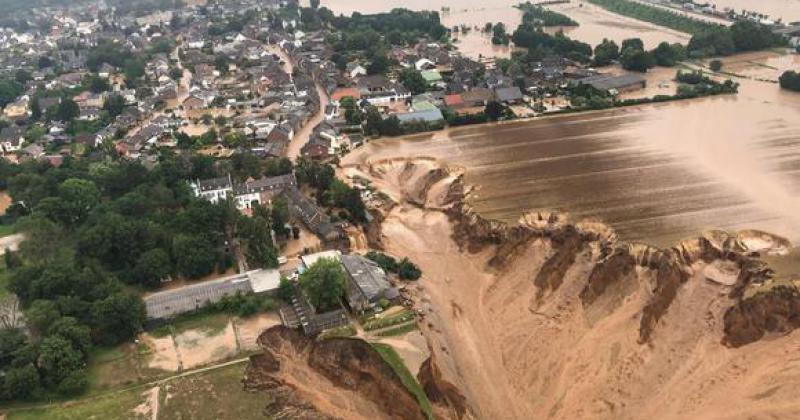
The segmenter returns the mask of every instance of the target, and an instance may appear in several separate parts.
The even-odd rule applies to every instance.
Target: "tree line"
[[[272,242],[270,227],[274,222],[271,209],[257,209],[253,218],[242,216],[229,201],[214,204],[194,197],[186,180],[205,177],[213,171],[213,164],[202,158],[175,155],[166,151],[160,158],[159,165],[150,171],[137,162],[121,161],[101,152],[80,160],[66,158],[58,168],[46,162],[29,161],[18,165],[0,163],[0,173],[7,177],[7,191],[14,201],[7,214],[26,238],[18,251],[5,253],[9,290],[18,297],[25,314],[28,334],[17,328],[0,329],[0,399],[40,398],[53,394],[70,395],[81,392],[87,386],[86,365],[91,348],[96,345],[114,345],[131,339],[141,330],[145,317],[144,304],[136,291],[156,287],[164,280],[175,276],[192,279],[227,270],[235,263],[233,244],[238,243],[250,266],[277,267],[277,253]]]

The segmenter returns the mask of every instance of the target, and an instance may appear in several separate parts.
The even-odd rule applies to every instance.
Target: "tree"
[[[398,80],[414,95],[420,94],[425,92],[427,87],[427,82],[423,77],[420,72],[412,68],[408,68],[402,70],[399,74]]]
[[[346,284],[346,275],[340,262],[334,259],[322,258],[313,264],[304,272],[300,275],[299,282],[301,287],[311,303],[318,312],[325,312],[336,309],[340,304],[340,300],[344,295]]]
[[[145,252],[139,257],[135,266],[132,272],[132,277],[137,283],[147,287],[157,287],[163,279],[167,279],[172,273],[173,269],[169,254],[163,248],[156,248]]]
[[[42,111],[39,102],[39,98],[35,96],[31,99],[30,106],[31,112],[31,116],[32,120],[37,121],[42,117]]]
[[[272,228],[276,235],[282,237],[286,237],[288,234],[288,230],[286,226],[289,221],[289,209],[287,200],[281,196],[277,196],[272,202],[271,222]]]
[[[712,71],[717,72],[721,70],[723,66],[723,64],[721,60],[714,59],[716,60],[712,60],[709,64],[709,67]]]
[[[318,9],[320,4],[320,0],[310,0],[310,5],[312,9]]]
[[[113,345],[132,338],[141,330],[146,316],[144,302],[136,295],[123,291],[118,291],[103,299],[93,302],[91,310],[94,332],[97,341],[106,345]]]
[[[83,83],[84,87],[89,89],[93,93],[98,94],[110,90],[110,86],[107,80],[103,78],[96,75],[90,75],[85,78]]]
[[[109,117],[114,118],[121,114],[123,112],[126,102],[124,98],[120,95],[116,94],[112,94],[107,97],[104,103],[103,109],[109,112]]]
[[[661,42],[652,52],[655,64],[659,66],[668,67],[672,67],[676,65],[678,61],[685,59],[685,50],[683,46],[679,44],[670,44],[666,42]]]
[[[187,234],[180,234],[173,239],[172,252],[175,257],[175,267],[178,273],[188,278],[198,278],[212,273],[215,267],[216,261],[216,253],[214,249],[200,237]]]
[[[621,47],[621,51],[631,48],[637,50],[644,50],[644,46],[643,41],[639,38],[630,38],[622,41]]]
[[[27,364],[21,367],[11,368],[5,371],[5,377],[3,382],[0,387],[4,392],[0,395],[0,399],[18,399],[20,400],[28,398],[35,394],[40,387],[40,381],[39,374],[36,368],[33,364]]]
[[[0,331],[0,366],[7,366],[16,358],[15,353],[27,344],[27,339],[23,331],[18,328],[2,328]]]
[[[81,352],[85,359],[88,355],[91,343],[90,338],[90,331],[88,327],[79,323],[78,320],[72,317],[62,317],[51,324],[47,330],[47,336],[58,336],[63,338],[70,342],[73,348]]]
[[[371,60],[366,69],[368,74],[372,75],[379,74],[385,74],[389,68],[391,64],[391,60],[386,56],[385,52],[379,51],[372,56]]]
[[[229,70],[229,59],[224,55],[220,54],[215,57],[214,64],[216,70],[222,75],[226,75]]]
[[[80,352],[74,348],[68,340],[59,336],[50,336],[44,338],[40,345],[38,364],[44,383],[49,387],[56,387],[67,377],[84,366],[84,359]]]
[[[800,92],[800,72],[796,72],[791,70],[788,70],[781,75],[779,79],[779,83],[781,88],[793,91]]]
[[[594,64],[597,66],[604,66],[610,64],[614,60],[619,59],[619,48],[615,42],[604,38],[602,42],[595,47],[594,54]]]
[[[277,297],[282,300],[287,304],[291,304],[295,294],[293,282],[285,277],[281,277],[277,293]]]
[[[58,187],[59,197],[61,201],[60,207],[63,212],[59,218],[68,225],[75,226],[83,221],[88,215],[91,210],[100,203],[100,192],[94,183],[88,180],[73,178],[69,178]]]
[[[64,98],[58,105],[53,108],[53,119],[64,122],[69,122],[80,115],[80,109],[78,105],[73,100],[69,98]]]
[[[497,22],[492,28],[492,36],[491,43],[497,45],[507,45],[509,42],[508,34],[507,36],[505,25],[501,22]]]
[[[490,120],[495,121],[501,118],[505,112],[505,107],[500,103],[496,101],[489,101],[486,105],[484,111],[486,115]]]
[[[12,79],[6,78],[0,78],[0,107],[5,107],[9,103],[15,101],[18,96],[24,91],[24,86]]]
[[[418,266],[411,262],[408,258],[404,258],[398,265],[398,275],[401,279],[408,280],[418,280],[421,276],[421,271]]]
[[[642,50],[631,48],[623,49],[620,59],[623,69],[640,72],[645,72],[654,66],[655,62],[652,54]]]
[[[143,61],[139,59],[132,58],[125,61],[123,65],[123,71],[127,82],[131,82],[136,80],[144,76],[145,72],[145,66]]]

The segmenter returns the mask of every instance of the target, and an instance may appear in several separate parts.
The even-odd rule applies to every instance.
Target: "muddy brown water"
[[[462,0],[458,1],[446,0],[373,0],[369,1],[345,0],[323,0],[321,5],[330,9],[336,14],[350,15],[353,11],[365,14],[383,12],[399,7],[415,10],[432,10],[440,12],[442,23],[449,27],[464,25],[482,28],[486,22],[503,22],[511,33],[521,21],[521,13],[515,7],[521,0],[500,0],[489,2],[482,0]],[[652,48],[662,41],[688,43],[689,35],[663,27],[615,14],[583,1],[572,1],[565,4],[547,5],[550,9],[566,14],[579,23],[579,27],[559,28],[547,28],[552,33],[561,29],[571,37],[595,46],[605,37],[618,43],[627,38],[640,37],[648,48]],[[767,14],[774,18],[781,17],[786,21],[800,20],[800,0],[717,0],[717,8],[732,7],[738,10],[744,8]],[[472,57],[485,56],[498,56],[507,57],[510,53],[509,49],[492,45],[488,38],[481,35],[479,31],[473,31],[465,36],[460,36],[456,44],[464,54]]]
[[[531,121],[460,128],[402,139],[376,141],[353,153],[346,161],[404,156],[428,156],[466,168],[466,181],[477,187],[471,202],[482,215],[514,222],[526,210],[555,209],[568,213],[572,219],[597,218],[611,225],[623,239],[667,246],[711,228],[733,229],[754,228],[785,235],[795,243],[800,242],[800,135],[800,95],[779,90],[774,84],[744,80],[739,96],[728,96],[537,119]]]

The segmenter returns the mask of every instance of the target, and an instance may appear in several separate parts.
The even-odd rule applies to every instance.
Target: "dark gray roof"
[[[429,122],[433,122],[442,121],[444,118],[440,110],[438,109],[432,109],[420,111],[405,113],[395,114],[401,123],[410,122],[416,120],[424,121]]]
[[[295,186],[296,184],[294,174],[289,174],[271,177],[266,177],[236,185],[234,189],[237,194],[251,193],[258,192],[263,192],[269,190],[275,190]]]
[[[189,312],[218,301],[228,295],[234,295],[238,292],[248,293],[253,290],[247,274],[243,274],[222,279],[205,282],[167,291],[159,292],[144,298],[148,319],[160,319],[169,318],[179,314]]]
[[[615,76],[601,75],[584,78],[575,82],[578,84],[587,84],[599,90],[603,90],[604,91],[612,89],[618,89],[635,85],[646,83],[646,79],[640,75],[630,74]]]
[[[198,180],[198,186],[201,191],[218,190],[216,189],[232,188],[231,181],[229,177],[220,177],[218,178],[214,178],[202,180]]]
[[[495,92],[497,100],[501,102],[506,102],[517,101],[521,100],[523,96],[521,91],[518,86],[509,87],[497,88]]]
[[[385,273],[378,264],[371,260],[359,255],[342,255],[341,260],[344,267],[361,293],[367,298],[367,300],[374,303],[384,297],[385,293],[391,286]]]

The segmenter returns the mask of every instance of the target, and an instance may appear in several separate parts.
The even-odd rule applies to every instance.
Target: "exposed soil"
[[[332,418],[355,419],[425,419],[415,398],[405,387],[392,369],[368,343],[359,339],[338,338],[316,341],[305,336],[300,332],[277,325],[262,333],[258,341],[264,350],[263,354],[251,357],[251,361],[246,371],[244,383],[247,390],[259,390],[269,394],[271,402],[266,409],[266,414],[276,419],[325,419]]]
[[[783,239],[760,232],[739,235],[716,231],[667,249],[618,242],[612,230],[595,221],[569,222],[557,214],[544,212],[523,217],[517,226],[482,219],[465,204],[467,193],[458,171],[445,170],[434,159],[386,160],[345,167],[344,171],[370,178],[376,186],[398,203],[384,214],[371,240],[379,243],[391,254],[408,256],[422,268],[423,278],[409,288],[410,296],[425,315],[419,324],[433,355],[420,369],[420,381],[438,412],[446,417],[523,419],[538,418],[582,419],[793,418],[800,408],[800,400],[794,397],[800,386],[800,371],[788,357],[800,343],[800,334],[791,332],[800,325],[800,295],[790,281],[772,287],[772,270],[754,256],[786,245]]]

